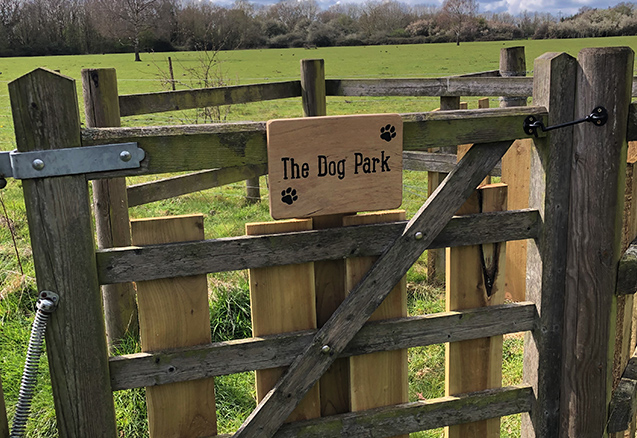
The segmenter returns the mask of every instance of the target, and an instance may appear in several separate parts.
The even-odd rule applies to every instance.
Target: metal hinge
[[[82,147],[48,150],[24,152],[13,151],[9,152],[0,152],[0,188],[7,184],[5,178],[27,179],[50,177],[102,172],[118,170],[139,168],[145,156],[144,150],[138,147],[137,143],[132,143],[111,144]]]
[[[593,111],[586,117],[573,121],[547,127],[543,123],[541,119],[536,119],[535,116],[528,116],[523,123],[523,129],[525,133],[538,137],[538,133],[537,130],[540,129],[544,132],[577,124],[586,122],[590,122],[597,126],[602,126],[608,121],[608,112],[604,107],[600,106],[593,109]]]

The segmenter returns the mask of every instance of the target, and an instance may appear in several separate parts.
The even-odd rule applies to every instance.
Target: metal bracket
[[[533,116],[529,116],[524,120],[523,125],[524,133],[538,137],[537,129],[539,128],[544,132],[585,122],[589,122],[601,127],[608,121],[608,112],[604,107],[598,106],[587,116],[581,119],[548,127],[545,127],[542,121],[537,119]]]
[[[0,152],[0,189],[6,185],[5,178],[10,177],[18,179],[28,179],[72,175],[139,168],[145,156],[144,150],[138,147],[138,143],[122,143],[82,147],[23,152],[14,151],[8,152]]]

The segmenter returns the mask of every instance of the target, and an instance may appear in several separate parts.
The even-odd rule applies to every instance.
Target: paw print
[[[292,205],[294,201],[296,201],[298,198],[296,190],[291,188],[292,187],[288,187],[287,189],[282,191],[281,194],[282,198],[282,202],[283,202],[289,205]]]
[[[396,137],[396,131],[395,127],[389,124],[388,123],[385,127],[381,127],[380,131],[381,133],[380,138],[388,142],[389,142],[394,138]]]

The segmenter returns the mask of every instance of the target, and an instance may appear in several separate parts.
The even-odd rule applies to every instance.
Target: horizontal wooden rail
[[[339,79],[326,80],[326,95],[331,96],[531,96],[533,88],[533,77],[445,77],[443,78],[390,79]]]
[[[237,182],[267,174],[268,170],[267,165],[263,164],[261,165],[245,166],[220,169],[206,170],[184,175],[177,176],[149,182],[132,185],[127,187],[127,194],[129,207],[145,204],[182,195],[225,185]]]
[[[609,418],[607,428],[609,433],[621,432],[628,429],[632,420],[635,416],[637,405],[637,352],[635,352],[629,361],[623,373],[619,383],[613,392],[611,399],[609,410]]]
[[[99,280],[101,284],[141,281],[289,264],[302,263],[348,257],[379,256],[404,230],[406,222],[380,224],[258,236],[246,236],[173,244],[103,249],[98,251],[96,255]],[[535,210],[518,210],[503,212],[484,213],[453,218],[431,244],[429,248],[439,248],[533,238],[538,236],[540,224],[539,213]]]
[[[458,158],[457,154],[435,153],[409,151],[403,153],[403,170],[424,171],[433,172],[450,173],[457,164]],[[491,174],[493,176],[501,176],[501,166],[499,163],[493,170]]]
[[[262,164],[267,164],[265,122],[251,122],[245,123],[117,128],[86,128],[82,130],[82,142],[83,146],[137,141],[147,154],[141,168],[87,175],[91,178],[99,178],[200,170]],[[471,143],[490,143],[530,137],[522,130],[523,121],[527,116],[546,117],[546,109],[541,107],[515,107],[509,108],[416,113],[402,114],[403,124],[403,149],[425,151],[429,148]]]
[[[112,390],[119,390],[172,383],[202,378],[289,365],[312,341],[316,330],[306,331],[223,342],[183,349],[112,357],[109,362]],[[537,316],[535,305],[529,301],[468,310],[447,312],[367,323],[351,342],[343,353],[342,357],[473,339],[511,333],[533,330]]]
[[[123,95],[119,96],[120,116],[128,116],[207,107],[213,106],[237,104],[295,97],[301,96],[301,86],[300,81],[291,81],[221,87],[171,91],[139,94]]]

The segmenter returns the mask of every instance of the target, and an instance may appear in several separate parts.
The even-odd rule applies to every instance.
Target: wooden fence
[[[138,387],[152,388],[149,403],[164,413],[190,406],[179,416],[158,414],[151,422],[151,434],[158,436],[176,429],[179,436],[215,435],[214,399],[190,399],[175,394],[200,394],[212,377],[242,371],[289,367],[233,437],[356,436],[391,436],[523,413],[523,437],[573,436],[597,438],[615,430],[607,429],[609,406],[635,406],[634,379],[628,367],[620,383],[623,392],[610,401],[617,324],[613,324],[619,301],[615,293],[621,246],[627,140],[637,140],[637,106],[630,103],[634,52],[626,48],[584,49],[576,60],[565,54],[547,54],[535,60],[532,107],[402,114],[405,151],[419,151],[459,144],[474,144],[409,222],[400,221],[344,227],[322,224],[311,229],[202,241],[197,218],[191,219],[193,233],[176,237],[169,231],[140,231],[143,236],[160,233],[163,243],[152,243],[146,238],[114,248],[94,248],[87,178],[98,180],[148,174],[267,165],[264,123],[139,128],[95,127],[109,122],[90,122],[81,130],[74,81],[40,68],[9,84],[19,152],[136,141],[146,154],[140,169],[24,180],[23,185],[39,289],[57,291],[61,301],[47,332],[47,348],[60,436],[115,437],[116,431],[112,391]],[[353,257],[378,257],[367,274],[351,288],[333,314],[313,329],[213,344],[207,338],[168,340],[137,354],[109,358],[99,286],[137,282],[145,287],[157,283],[150,298],[154,311],[195,315],[195,305],[172,304],[173,282],[195,284],[203,274],[230,270],[270,268],[314,262],[329,270],[341,269],[331,262]],[[363,354],[526,332],[523,385],[477,390],[421,402],[402,403],[283,424],[336,360]],[[397,318],[365,323],[425,249],[489,244],[528,238],[527,302],[454,310],[432,315]],[[532,138],[530,196],[528,209],[455,215],[517,139]],[[600,104],[611,111],[609,122],[601,128],[588,124],[542,133],[536,138],[521,130],[524,119],[531,115],[553,125],[573,120]],[[310,81],[301,82],[307,116],[322,114],[319,84],[342,93],[355,93],[358,81]],[[147,335],[175,330],[158,317],[151,317],[140,299],[140,324]],[[471,95],[472,85],[451,77],[445,84],[431,85],[424,79],[411,87],[436,87]],[[321,62],[307,66],[320,79]],[[509,84],[528,83],[528,79],[506,78]],[[392,86],[391,81],[375,81],[379,88]],[[94,88],[107,89],[99,79],[93,79]],[[148,330],[142,320],[161,326]],[[98,121],[102,110],[94,109]]]

